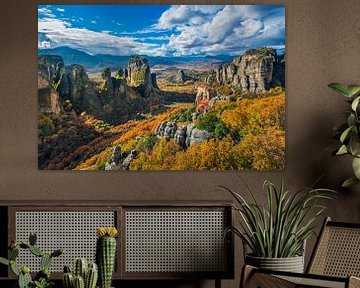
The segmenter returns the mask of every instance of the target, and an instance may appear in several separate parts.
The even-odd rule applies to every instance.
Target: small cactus
[[[19,288],[39,287],[40,283],[51,284],[50,279],[50,273],[49,269],[51,264],[52,258],[59,256],[63,253],[63,249],[59,249],[50,254],[42,252],[36,245],[37,237],[35,233],[30,233],[29,240],[29,244],[23,242],[17,243],[15,241],[11,241],[8,253],[8,259],[0,257],[0,263],[5,265],[10,266],[11,271],[18,277],[18,284]],[[35,281],[32,280],[29,267],[25,266],[19,267],[16,262],[20,249],[28,250],[29,252],[38,257],[41,257],[41,264],[40,262],[41,270],[35,275]]]
[[[116,254],[116,241],[117,231],[115,227],[108,227],[106,228],[98,228],[97,233],[99,237],[97,241],[96,256],[98,266],[99,270],[99,276],[100,288],[111,288],[112,276],[114,269]]]
[[[9,250],[8,253],[9,260],[13,260],[15,261],[19,254],[19,246],[15,246],[15,247]]]
[[[88,264],[87,259],[83,258],[80,258],[75,261],[74,273],[76,276],[80,276],[84,279],[85,279],[86,273],[88,266]]]
[[[20,268],[19,268],[14,260],[11,260],[9,263],[11,269],[13,273],[17,276],[19,276],[20,272],[21,272]]]
[[[71,270],[69,266],[64,266],[63,280],[63,284],[64,288],[82,288],[82,285],[84,285],[83,288],[95,288],[97,283],[98,275],[98,269],[95,263],[88,263],[87,259],[83,258],[80,258],[75,261],[74,266],[74,270],[72,274]]]
[[[97,281],[98,277],[98,267],[96,263],[89,263],[87,273],[86,271],[85,284],[85,288],[95,288],[96,286]]]
[[[45,253],[41,258],[41,269],[49,269],[52,261],[52,258],[50,254]]]
[[[37,247],[35,246],[31,246],[28,248],[30,252],[34,255],[38,257],[42,257],[44,253]]]
[[[33,232],[31,234],[30,232],[29,239],[29,243],[31,246],[35,246],[37,241],[37,234]]]
[[[73,288],[74,284],[74,277],[72,273],[66,272],[68,273],[64,273],[62,278],[63,282],[63,287],[66,288]]]
[[[85,285],[84,280],[82,276],[75,276],[74,279],[73,283],[74,287],[75,288],[85,288]]]
[[[27,266],[23,266],[19,275],[18,282],[18,284],[19,288],[28,288],[32,282],[32,279],[30,274],[30,270]]]

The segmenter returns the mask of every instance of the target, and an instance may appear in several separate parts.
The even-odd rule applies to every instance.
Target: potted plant
[[[0,257],[0,263],[9,266],[11,270],[18,278],[18,288],[49,288],[54,286],[54,281],[53,283],[50,279],[51,274],[50,270],[50,266],[54,257],[58,257],[64,253],[64,249],[58,249],[50,253],[45,253],[36,245],[37,241],[37,235],[34,233],[30,233],[29,239],[29,243],[22,242],[16,243],[12,243],[9,249],[8,254],[8,259]],[[21,249],[27,250],[33,255],[40,258],[40,266],[41,270],[36,274],[34,279],[32,279],[30,268],[26,265],[20,266],[16,261]]]
[[[350,155],[352,158],[352,166],[354,174],[354,177],[352,177],[343,182],[342,186],[345,187],[360,183],[360,113],[360,109],[359,105],[360,99],[360,85],[346,85],[338,83],[332,83],[328,85],[328,86],[335,91],[341,95],[347,98],[347,102],[351,105],[351,109],[347,113],[347,121],[333,128],[338,134],[338,136],[340,143],[339,147],[334,151],[334,155]]]
[[[256,199],[249,187],[245,184],[246,190],[252,201],[247,201],[239,194],[226,187],[220,186],[230,193],[235,199],[236,203],[232,206],[240,215],[239,227],[229,227],[225,233],[232,232],[241,238],[244,246],[250,250],[250,253],[244,253],[245,263],[256,267],[280,271],[298,272],[302,273],[304,268],[304,250],[305,242],[314,231],[316,221],[324,212],[327,207],[317,204],[318,200],[325,199],[331,199],[331,195],[334,191],[326,189],[305,188],[295,193],[291,193],[285,190],[282,184],[279,190],[276,186],[269,181],[265,181],[264,185],[267,195],[267,201],[266,206],[261,205]]]

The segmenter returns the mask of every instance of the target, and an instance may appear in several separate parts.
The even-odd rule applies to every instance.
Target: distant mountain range
[[[91,55],[82,51],[64,46],[50,49],[38,49],[38,55],[58,55],[63,58],[65,65],[78,64],[82,65],[89,71],[95,71],[106,67],[113,68],[118,68],[126,66],[130,56],[120,56],[103,54]],[[145,55],[138,55],[146,57],[149,61],[150,66],[159,65],[170,65],[168,66],[176,65],[201,63],[204,64],[212,64],[232,61],[235,56],[225,55],[198,57],[193,56],[183,57],[157,57]]]

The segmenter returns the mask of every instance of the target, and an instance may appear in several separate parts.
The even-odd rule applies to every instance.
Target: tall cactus
[[[97,232],[98,238],[97,242],[96,255],[97,264],[99,269],[99,283],[100,288],[111,288],[112,277],[114,269],[116,254],[116,240],[117,232],[116,228],[112,227],[108,227],[106,228],[98,228]]]

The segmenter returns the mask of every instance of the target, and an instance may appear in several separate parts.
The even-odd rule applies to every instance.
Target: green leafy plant
[[[248,246],[252,252],[252,256],[270,258],[286,258],[301,255],[304,243],[314,231],[316,221],[325,211],[327,207],[317,204],[318,200],[325,199],[331,199],[334,191],[326,189],[305,188],[295,193],[291,193],[284,190],[283,182],[279,190],[270,181],[265,181],[263,186],[267,194],[267,205],[264,206],[257,202],[251,189],[244,183],[246,192],[251,198],[251,202],[246,201],[241,195],[221,185],[221,188],[227,190],[235,199],[237,203],[232,206],[240,215],[239,228],[233,226],[226,229],[226,234],[232,232],[241,238],[244,244]]]
[[[332,83],[328,85],[328,86],[339,94],[347,98],[347,102],[350,104],[351,108],[347,113],[347,121],[333,128],[338,134],[340,142],[340,147],[337,148],[334,154],[338,156],[347,154],[353,156],[352,165],[354,176],[346,180],[342,185],[344,187],[348,187],[354,184],[360,183],[360,109],[359,105],[360,99],[360,85],[346,85],[338,83]]]
[[[8,259],[0,257],[0,263],[9,266],[12,271],[18,278],[18,288],[48,288],[53,286],[54,284],[50,279],[51,274],[49,270],[53,258],[59,256],[63,254],[63,249],[58,249],[51,253],[51,254],[43,252],[41,249],[36,246],[37,239],[37,235],[34,233],[30,233],[29,239],[29,243],[20,242],[18,243],[12,243],[12,244],[8,252]],[[24,249],[27,250],[34,255],[42,259],[40,261],[41,270],[35,275],[35,279],[33,280],[30,274],[30,270],[28,266],[19,266],[16,262],[16,260],[19,255],[20,249]]]
[[[196,128],[208,131],[209,132],[215,137],[221,139],[226,136],[229,132],[229,131],[224,122],[217,116],[215,112],[211,111],[201,115],[197,120],[195,126],[196,124]]]

